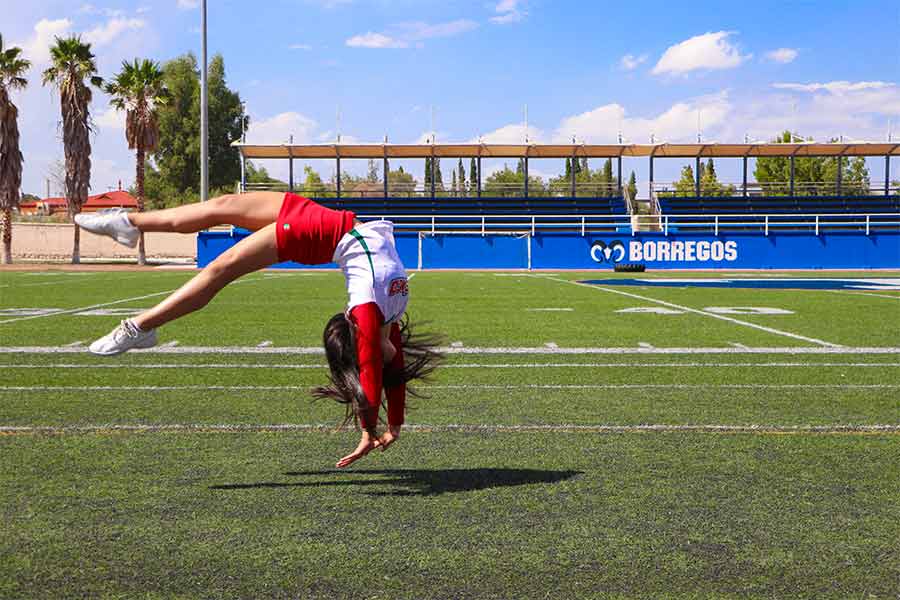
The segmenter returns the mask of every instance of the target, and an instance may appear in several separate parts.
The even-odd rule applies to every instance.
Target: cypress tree
[[[459,157],[457,171],[458,169],[458,175],[459,191],[461,196],[466,196],[466,174],[463,163],[462,158]]]
[[[602,176],[602,182],[610,185],[613,181],[612,164],[611,158],[608,158],[605,162],[603,167]]]
[[[567,157],[565,161],[565,174],[566,180],[569,180],[571,176],[572,170],[572,164],[570,158]]]
[[[443,179],[440,166],[440,157],[435,162],[435,184],[438,189],[443,189]]]
[[[473,156],[470,161],[470,167],[469,176],[470,180],[469,189],[473,192],[477,191],[478,184],[478,180],[477,165],[476,160]]]
[[[431,166],[431,158],[426,156],[425,163],[424,184],[426,189],[430,189],[432,171]]]

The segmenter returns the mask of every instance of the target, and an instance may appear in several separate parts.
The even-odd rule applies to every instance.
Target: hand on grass
[[[354,451],[340,459],[336,464],[336,468],[343,468],[349,465],[368,454],[376,445],[377,439],[370,435],[367,431],[363,431],[361,439],[358,445]]]
[[[388,430],[383,433],[375,442],[374,446],[384,451],[394,442],[399,438],[401,426],[390,426]]]

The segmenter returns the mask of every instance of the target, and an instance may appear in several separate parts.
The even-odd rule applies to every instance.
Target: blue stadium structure
[[[733,144],[493,145],[489,144],[361,145],[254,145],[237,142],[243,165],[247,159],[287,159],[290,181],[281,185],[264,184],[264,189],[283,189],[306,195],[327,206],[352,210],[362,218],[387,218],[395,221],[398,246],[405,263],[423,268],[608,268],[620,263],[640,263],[652,268],[900,268],[900,190],[890,177],[891,156],[900,155],[900,143],[795,143]],[[294,186],[294,160],[334,159],[336,173],[341,173],[341,162],[353,159],[380,160],[386,174],[393,159],[423,159],[431,169],[426,187],[383,181],[358,183],[348,190],[339,177],[333,184],[308,191]],[[549,189],[529,190],[529,164],[538,159],[586,159],[608,159],[615,164],[615,181],[593,186],[577,181],[573,168],[569,182],[555,181]],[[477,160],[477,182],[461,193],[450,194],[436,181],[435,164],[440,158]],[[518,159],[523,182],[513,187],[482,189],[481,161],[488,158]],[[742,159],[743,181],[709,190],[701,179],[701,159]],[[665,157],[695,161],[693,188],[654,182],[654,162]],[[885,165],[883,183],[841,181],[843,159],[859,157],[883,157]],[[649,160],[650,196],[642,200],[630,196],[622,181],[622,158],[642,158]],[[833,157],[838,164],[833,182],[795,182],[795,162],[806,157]],[[780,156],[790,165],[788,181],[763,184],[747,181],[749,160]],[[200,233],[197,259],[202,266],[246,233],[237,231]],[[260,188],[242,180],[240,191]]]

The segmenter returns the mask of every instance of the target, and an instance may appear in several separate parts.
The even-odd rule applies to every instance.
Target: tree
[[[485,181],[485,192],[490,196],[517,196],[522,193],[524,186],[524,171],[512,171],[508,166],[504,164],[504,168],[491,174]],[[543,180],[539,177],[535,177],[529,176],[529,191],[530,195],[539,196],[546,194],[546,189]]]
[[[329,192],[327,187],[323,182],[320,175],[308,165],[304,165],[304,172],[303,193],[308,196],[316,198],[329,197],[333,195]],[[264,168],[260,170],[267,176],[268,176]]]
[[[91,163],[91,146],[90,142],[91,124],[89,109],[92,98],[92,91],[85,81],[98,88],[102,86],[102,80],[97,74],[97,67],[89,43],[83,43],[78,35],[65,38],[56,37],[56,42],[51,48],[51,66],[43,72],[43,85],[52,84],[59,90],[62,120],[63,140],[66,165],[66,200],[70,219],[79,213],[87,198],[90,185]],[[74,229],[72,263],[80,263],[80,228],[75,224]]]
[[[440,164],[441,162],[440,158],[436,158],[438,159],[434,159],[434,167],[435,171],[434,175],[435,179],[435,186],[436,190],[440,191],[444,191],[443,181],[443,177],[441,172],[441,168]]]
[[[469,182],[469,190],[473,193],[477,192],[478,186],[478,169],[476,160],[474,157],[470,159]]]
[[[457,182],[457,174],[456,169],[452,171],[451,193],[451,197],[455,197],[458,195]]]
[[[430,157],[426,157],[425,160],[424,183],[427,192],[430,190],[432,179],[432,160]]]
[[[403,170],[402,165],[396,170],[390,170],[388,174],[389,182],[389,194],[392,196],[410,196],[414,193],[417,183],[413,176]]]
[[[121,71],[106,85],[105,90],[111,97],[110,103],[118,110],[126,110],[126,121],[125,134],[129,149],[136,150],[136,175],[135,182],[139,212],[144,211],[144,193],[146,153],[154,151],[159,144],[159,130],[157,116],[157,107],[165,105],[168,100],[168,92],[163,82],[163,74],[158,63],[146,59],[141,61],[135,59],[133,63],[123,62]],[[138,264],[142,265],[146,263],[144,240],[144,236],[142,232],[139,241]]]
[[[459,196],[467,196],[466,181],[466,174],[463,163],[462,158],[459,158],[457,167],[459,179]]]
[[[17,47],[10,47],[4,50],[2,34],[0,37],[0,208],[3,212],[0,227],[2,231],[3,245],[2,264],[10,264],[12,259],[12,234],[11,211],[19,206],[22,175],[23,156],[19,148],[18,111],[9,94],[10,90],[24,89],[28,83],[23,74],[30,68],[30,62],[20,57],[21,49]]]
[[[257,167],[252,161],[248,160],[245,163],[245,179],[247,183],[260,184],[276,184],[286,188],[288,184],[281,180],[272,177],[264,166]],[[304,172],[305,174],[310,166],[304,166]]]
[[[636,176],[634,171],[632,171],[628,180],[627,187],[627,197],[634,201],[635,201],[637,197],[637,193]]]
[[[611,158],[607,158],[603,165],[601,178],[601,183],[605,185],[605,189],[607,193],[611,193],[613,189],[613,182],[614,184],[612,162]]]
[[[199,191],[200,157],[200,106],[199,71],[197,61],[193,54],[186,54],[165,63],[162,68],[164,83],[170,94],[170,102],[157,110],[161,142],[152,155],[160,182],[153,182],[153,188],[178,197],[179,201],[196,201]],[[242,133],[242,123],[245,118],[239,94],[227,88],[223,58],[215,54],[209,66],[209,188],[231,188],[240,175],[240,160],[231,143],[239,139]]]
[[[795,195],[834,195],[837,176],[837,159],[833,157],[796,157],[794,164],[794,182],[800,186],[795,186]],[[761,157],[757,159],[754,174],[756,181],[763,185],[767,195],[786,195],[790,193],[790,157]],[[842,161],[842,193],[859,194],[869,193],[869,175],[862,156]],[[793,141],[804,141],[801,137],[786,131],[772,141],[776,143],[789,143]],[[838,141],[833,139],[829,142]]]
[[[379,169],[376,159],[369,158],[367,165],[367,173],[366,180],[370,183],[377,183],[379,180]]]
[[[692,167],[687,165],[682,168],[680,180],[675,183],[675,196],[689,196],[693,197],[696,193],[694,172]]]

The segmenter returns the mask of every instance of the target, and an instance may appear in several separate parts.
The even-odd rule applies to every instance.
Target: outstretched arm
[[[380,331],[383,320],[381,312],[373,301],[354,307],[349,314],[356,326],[356,342],[360,381],[367,400],[367,408],[359,413],[360,424],[364,430],[360,442],[354,452],[340,459],[336,465],[339,469],[347,466],[366,455],[375,447],[377,438],[376,428],[378,421],[378,415],[382,392],[383,356]]]

